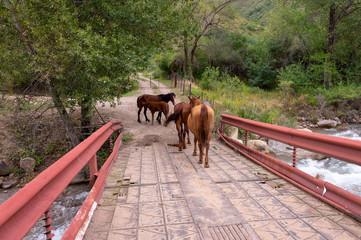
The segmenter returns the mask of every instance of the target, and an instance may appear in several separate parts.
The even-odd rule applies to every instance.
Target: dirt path
[[[160,125],[155,121],[153,126],[150,122],[146,122],[142,110],[140,117],[142,123],[137,123],[137,116],[138,108],[136,103],[137,97],[143,94],[164,94],[174,91],[164,85],[164,84],[152,81],[158,87],[154,89],[150,87],[149,79],[145,78],[140,75],[144,81],[139,81],[140,87],[137,93],[133,96],[123,97],[117,100],[121,103],[114,108],[111,108],[108,103],[103,107],[100,105],[96,106],[101,115],[107,116],[107,119],[111,121],[116,120],[121,120],[123,127],[123,133],[132,135],[133,140],[128,143],[133,146],[138,146],[149,145],[155,142],[168,140],[174,143],[177,141],[177,134],[173,123],[166,127]],[[169,103],[170,111],[170,115],[173,111],[174,107],[172,103]],[[151,115],[150,111],[147,111],[148,118],[151,119]],[[176,103],[180,101],[178,95],[175,101]],[[162,123],[165,121],[164,115],[162,115]]]

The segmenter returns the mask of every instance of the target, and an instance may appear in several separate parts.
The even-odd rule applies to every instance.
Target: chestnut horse
[[[174,113],[169,116],[164,124],[166,127],[171,121],[175,121],[176,127],[178,134],[179,141],[178,148],[179,146],[179,151],[182,151],[182,149],[186,149],[185,137],[187,133],[188,139],[188,144],[190,144],[189,130],[188,129],[187,120],[190,113],[191,107],[191,103],[193,106],[201,104],[199,97],[188,97],[190,101],[190,104],[183,102],[177,103],[174,107]]]
[[[154,123],[154,114],[155,112],[159,112],[159,114],[157,118],[157,122],[158,121],[160,125],[161,123],[161,113],[163,113],[166,119],[168,116],[169,111],[169,107],[168,103],[166,103],[162,101],[160,102],[149,101],[144,104],[144,107],[149,109],[151,111],[152,115],[152,126]]]
[[[204,147],[206,149],[205,156],[205,162],[204,167],[207,168],[209,167],[208,158],[209,143],[212,137],[212,131],[214,127],[214,112],[212,108],[204,104],[197,105],[193,105],[191,100],[191,112],[187,119],[187,123],[188,127],[194,135],[194,150],[193,155],[196,156],[196,146],[198,140],[198,145],[200,153],[198,163],[202,165],[203,159],[202,160]]]
[[[148,94],[144,94],[138,97],[137,100],[137,105],[139,109],[138,112],[138,122],[141,123],[140,118],[140,113],[143,107],[144,107],[144,114],[146,121],[150,122],[149,121],[146,114],[147,107],[144,105],[149,101],[158,102],[162,101],[167,103],[170,101],[174,104],[174,98],[176,97],[175,93],[172,92],[167,94],[152,95]],[[157,118],[158,120],[161,116],[161,112],[160,111]]]

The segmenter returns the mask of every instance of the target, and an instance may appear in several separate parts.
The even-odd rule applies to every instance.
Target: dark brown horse
[[[212,137],[212,131],[214,127],[214,112],[212,108],[204,104],[197,105],[193,105],[190,102],[191,108],[191,112],[189,116],[187,121],[188,127],[194,135],[194,150],[193,155],[196,156],[196,146],[198,141],[199,152],[200,151],[199,159],[198,163],[202,165],[203,159],[202,160],[204,147],[206,149],[205,158],[205,162],[204,167],[207,168],[209,167],[208,158],[209,143]]]
[[[140,113],[143,107],[144,107],[144,114],[146,121],[150,122],[149,121],[146,114],[147,107],[145,105],[148,101],[158,102],[162,101],[167,103],[170,101],[174,104],[174,98],[176,97],[175,93],[172,92],[167,94],[152,95],[148,94],[144,94],[138,97],[137,100],[137,105],[139,109],[138,112],[138,122],[141,123],[140,118]],[[160,118],[161,112],[159,112],[157,119]]]
[[[161,123],[161,113],[163,113],[166,119],[167,119],[169,111],[169,107],[168,103],[166,103],[162,101],[160,102],[149,101],[144,104],[144,107],[148,108],[151,111],[152,115],[152,126],[154,123],[154,114],[155,112],[159,112],[157,119],[160,125]]]
[[[182,149],[186,149],[185,137],[187,133],[188,139],[188,144],[190,144],[189,130],[188,129],[187,120],[190,113],[191,108],[191,104],[194,106],[201,103],[199,99],[199,97],[188,97],[190,101],[190,104],[183,102],[177,103],[174,107],[174,113],[169,116],[164,124],[166,127],[171,121],[175,121],[176,127],[178,134],[179,141],[178,148],[179,146],[179,151],[182,151]]]

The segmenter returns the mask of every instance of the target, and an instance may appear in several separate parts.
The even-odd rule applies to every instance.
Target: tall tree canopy
[[[42,85],[53,98],[55,105],[63,119],[67,128],[68,134],[74,145],[78,144],[79,140],[75,133],[68,116],[67,107],[81,106],[84,125],[89,124],[92,115],[91,110],[94,102],[109,100],[121,93],[119,89],[125,84],[125,80],[128,75],[136,72],[144,67],[151,53],[161,46],[165,44],[177,29],[177,25],[180,7],[176,2],[171,0],[123,1],[113,1],[101,0],[97,1],[59,0],[50,1],[36,0],[18,1],[3,0],[0,6],[0,76],[2,81],[17,87],[28,85]]]

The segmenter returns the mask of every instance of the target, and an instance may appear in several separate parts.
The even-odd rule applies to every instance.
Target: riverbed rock
[[[28,157],[21,159],[19,163],[21,169],[25,170],[27,172],[33,172],[35,167],[36,163],[35,159]]]
[[[237,140],[238,138],[238,131],[239,133],[238,128],[234,127],[231,127],[230,130],[230,136],[232,139]]]
[[[293,146],[279,142],[271,139],[268,141],[268,145],[271,153],[278,156],[285,156],[291,159],[292,159],[293,155]],[[313,152],[303,149],[297,148],[296,151],[296,160],[306,159],[308,158],[317,160],[321,160],[327,158],[327,156],[322,154]]]
[[[341,131],[345,131],[349,130],[349,126],[345,125],[341,125],[337,127],[337,130]]]
[[[87,174],[85,170],[83,168],[74,178],[71,182],[70,184],[74,184],[83,183],[87,181]]]
[[[266,154],[270,154],[270,150],[269,147],[265,141],[261,140],[249,140],[248,143],[248,147],[255,149],[261,152]]]
[[[2,186],[3,189],[8,189],[14,187],[18,184],[18,180],[14,179],[16,180],[11,180],[3,183]]]
[[[335,128],[337,125],[337,121],[333,120],[321,120],[317,122],[318,127],[323,128]]]
[[[10,168],[7,163],[3,160],[0,160],[0,176],[4,176],[9,174],[10,172]]]

